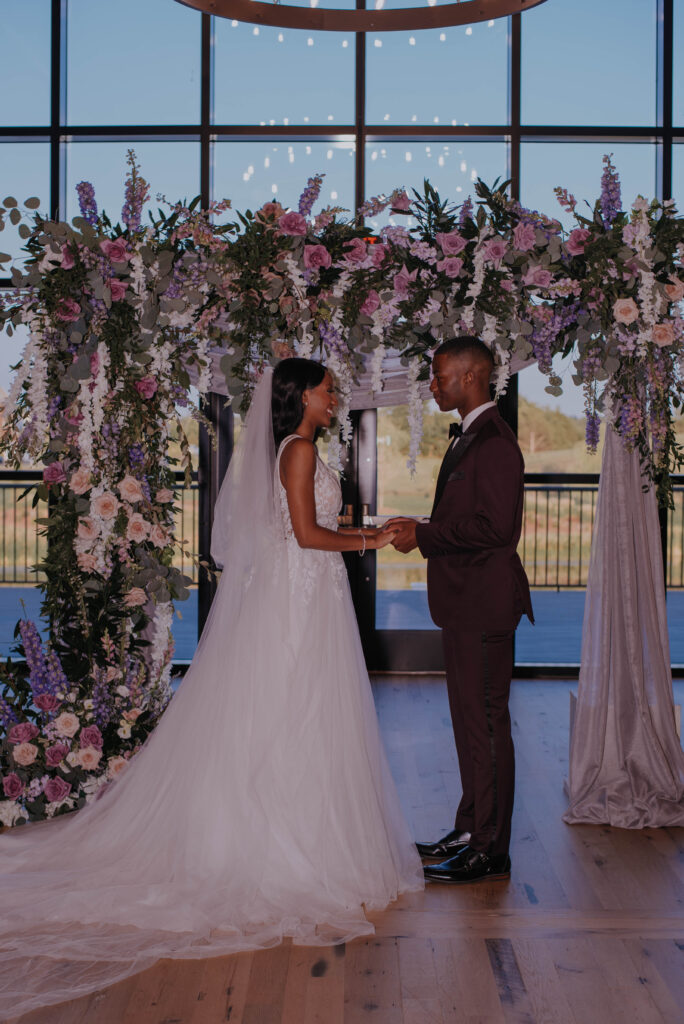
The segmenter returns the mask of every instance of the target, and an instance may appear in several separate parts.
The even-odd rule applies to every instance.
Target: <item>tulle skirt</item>
[[[121,778],[95,802],[73,815],[0,835],[0,1018],[82,995],[143,970],[162,957],[197,958],[268,947],[289,936],[298,944],[338,944],[374,932],[364,912],[383,908],[400,893],[423,888],[422,869],[386,762],[346,578],[340,585],[340,556],[318,554],[305,585],[293,589],[282,566],[272,568],[268,594],[252,580],[236,609],[222,582],[193,664],[157,728]]]

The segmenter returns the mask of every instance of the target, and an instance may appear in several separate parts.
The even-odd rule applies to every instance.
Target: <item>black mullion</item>
[[[202,207],[207,208],[211,198],[211,170],[212,164],[211,141],[211,123],[213,115],[213,58],[212,17],[206,13],[201,15],[201,89],[200,112],[200,188]]]
[[[511,181],[510,189],[512,198],[519,199],[520,193],[520,153],[521,137],[520,133],[521,117],[521,14],[512,15],[510,23],[509,78],[510,101],[509,106],[510,134],[510,162],[509,173]]]
[[[355,209],[358,210],[365,198],[365,156],[366,134],[365,116],[366,98],[366,33],[358,32],[355,39],[355,140],[356,144],[355,161]],[[365,0],[356,0],[356,10],[366,10]]]
[[[658,5],[657,70],[657,122],[662,133],[661,143],[658,149],[659,164],[658,171],[658,185],[662,199],[669,199],[672,195],[672,157],[673,135],[673,40],[674,36],[673,19],[673,0],[659,0]]]
[[[62,191],[61,129],[61,125],[66,118],[66,0],[52,0],[51,9],[51,91],[50,114],[50,186],[49,209],[50,215],[58,221],[60,215],[63,197]]]

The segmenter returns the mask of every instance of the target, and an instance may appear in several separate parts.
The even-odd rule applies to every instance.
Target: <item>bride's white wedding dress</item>
[[[244,577],[236,583],[229,561],[191,668],[157,728],[121,778],[103,796],[74,815],[0,835],[0,1017],[82,995],[144,969],[161,957],[196,958],[270,946],[290,935],[297,944],[335,944],[374,932],[363,911],[383,908],[400,893],[423,888],[422,869],[385,759],[341,554],[300,549],[293,534],[284,490],[272,460],[268,468],[276,534],[263,536],[255,504],[253,529],[236,535],[244,550],[247,535],[255,539],[251,555],[237,567]],[[315,478],[316,513],[319,524],[334,529],[342,495],[335,475],[317,458]]]

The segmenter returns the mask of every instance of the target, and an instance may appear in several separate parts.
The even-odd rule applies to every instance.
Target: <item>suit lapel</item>
[[[433,515],[440,501],[450,474],[466,452],[476,437],[479,430],[486,422],[499,414],[495,405],[480,414],[458,441],[455,446],[450,445],[446,452],[438,475],[433,506],[431,515]]]

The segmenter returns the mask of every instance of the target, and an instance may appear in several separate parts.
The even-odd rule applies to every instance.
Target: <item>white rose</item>
[[[123,756],[116,756],[110,758],[108,762],[107,773],[110,778],[114,778],[121,774],[125,769],[128,763],[128,762]]]
[[[72,767],[76,767],[80,765],[80,755],[78,751],[70,751],[67,755],[66,760],[68,764]]]
[[[89,746],[81,749],[78,753],[78,762],[81,767],[86,770],[94,770],[98,765],[102,755],[102,752],[93,746]]]
[[[5,827],[10,828],[14,826],[17,821],[21,818],[28,821],[28,815],[21,805],[15,801],[4,800],[0,802],[0,824]]]
[[[77,732],[80,726],[79,720],[77,716],[69,712],[62,712],[54,721],[54,725],[56,734],[64,738],[72,738]]]
[[[118,736],[125,739],[130,738],[132,731],[131,726],[126,720],[122,720],[120,727],[117,731]]]

